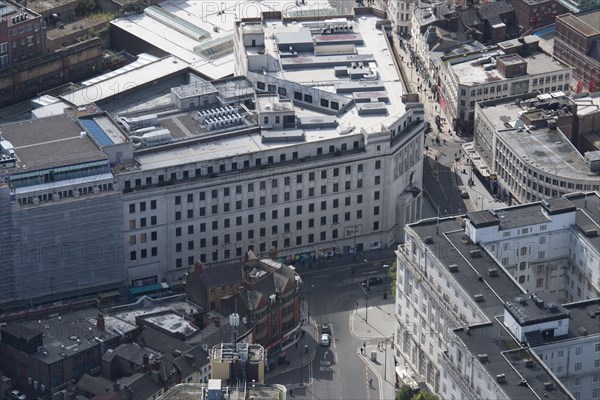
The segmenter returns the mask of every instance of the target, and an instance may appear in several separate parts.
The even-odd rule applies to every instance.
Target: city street
[[[317,343],[313,360],[304,360],[305,367],[300,372],[300,353],[304,351],[304,346],[293,346],[287,350],[292,366],[285,371],[269,378],[266,383],[280,383],[293,390],[292,397],[312,399],[381,399],[379,392],[379,378],[365,363],[365,359],[361,356],[360,351],[364,339],[354,336],[351,331],[352,316],[357,314],[357,304],[364,314],[365,306],[365,293],[360,283],[368,278],[377,277],[390,284],[390,280],[385,278],[386,274],[382,266],[384,262],[366,262],[362,260],[353,265],[326,269],[304,275],[304,298],[309,307],[311,324],[316,327],[323,323],[330,323],[333,331],[331,347],[322,347]],[[375,305],[376,299],[383,300],[384,284],[370,288],[369,295]],[[314,335],[317,341],[320,336],[320,331]],[[301,377],[306,386],[300,386]],[[391,266],[392,259],[384,263]],[[371,378],[373,387],[368,387]],[[378,323],[373,321],[374,327]]]

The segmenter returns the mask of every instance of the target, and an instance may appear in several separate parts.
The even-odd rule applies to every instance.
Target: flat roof
[[[458,79],[459,83],[472,86],[499,81],[506,80],[496,68],[487,71],[484,66],[477,60],[470,60],[454,64],[451,67]],[[544,53],[537,52],[524,59],[527,63],[527,75],[534,75],[556,71],[569,68],[562,65]],[[511,61],[511,56],[507,58]]]
[[[598,35],[600,34],[600,30],[598,28],[598,22],[600,19],[600,11],[596,11],[584,14],[576,16],[572,14],[566,14],[555,17],[560,20],[569,26],[578,31],[583,35],[587,37]]]
[[[116,76],[108,76],[105,80],[96,82],[90,85],[60,96],[64,100],[78,107],[108,99],[118,96],[125,96],[126,92],[151,83],[157,80],[174,74],[181,73],[188,69],[188,64],[175,57],[170,56],[144,64],[138,68],[128,71]]]
[[[356,53],[352,55],[328,56],[317,57],[312,53],[306,53],[298,52],[297,57],[287,58],[282,58],[281,63],[288,66],[274,72],[270,71],[266,74],[277,78],[310,86],[314,86],[318,81],[319,89],[351,97],[351,92],[364,90],[348,89],[359,84],[376,87],[380,91],[384,90],[390,95],[389,100],[386,104],[387,115],[358,115],[355,106],[349,111],[338,117],[338,124],[364,128],[367,133],[381,131],[381,125],[387,125],[406,112],[406,107],[401,101],[403,90],[401,80],[394,64],[393,55],[386,44],[382,31],[375,29],[375,25],[382,19],[372,15],[365,15],[352,21],[353,33],[346,34],[362,37],[363,45],[356,44]],[[340,63],[349,65],[352,61],[357,62],[362,61],[378,75],[378,79],[371,81],[358,81],[345,77],[336,76],[333,68],[325,62]],[[274,50],[278,47],[274,34],[298,31],[298,25],[290,24],[285,25],[280,21],[270,21],[265,26],[265,48]],[[338,133],[333,129],[322,129],[321,136],[325,132]],[[294,70],[288,69],[293,64],[300,66]],[[316,21],[308,21],[307,26],[314,25]],[[317,115],[321,113],[307,111],[307,114]],[[320,30],[315,34],[320,37],[327,37],[321,35]],[[301,116],[301,112],[297,109],[297,115]],[[333,34],[328,36],[341,36]],[[314,64],[318,62],[324,65]]]
[[[542,212],[540,203],[528,203],[528,204],[505,208],[495,211],[500,224],[500,229],[512,229],[514,228],[528,226],[545,223],[550,221]]]
[[[506,309],[515,319],[522,326],[532,325],[545,322],[565,319],[569,317],[568,311],[557,302],[555,298],[546,292],[540,292],[525,296],[521,295],[511,301],[506,301]]]
[[[304,107],[295,107],[296,117],[301,121],[314,124],[303,128],[304,134],[304,143],[317,142],[329,139],[340,138],[342,129],[350,133],[343,135],[350,140],[354,134],[357,139],[363,135],[362,129],[367,133],[380,133],[383,126],[389,126],[407,111],[401,100],[402,85],[381,32],[373,29],[379,18],[366,15],[353,22],[355,32],[360,32],[365,44],[357,47],[357,51],[375,60],[370,67],[379,73],[379,81],[352,81],[348,78],[336,77],[333,68],[312,68],[308,70],[268,72],[271,76],[294,83],[312,86],[318,81],[320,90],[334,94],[345,96],[350,100],[353,92],[363,92],[369,89],[389,93],[385,107],[386,115],[358,115],[357,106],[351,106],[346,112],[337,116]],[[225,137],[217,135],[183,145],[149,151],[137,152],[136,157],[142,171],[168,167],[172,165],[194,163],[235,156],[241,156],[277,148],[297,145],[297,141],[288,143],[282,140],[263,142],[261,132],[245,130]],[[169,128],[175,137],[193,136],[206,131],[193,118],[195,113],[183,112],[162,119],[158,122]],[[252,84],[244,77],[216,82],[214,86],[221,91],[234,97],[238,92],[244,95],[253,93]],[[270,21],[264,25],[266,48],[276,49],[276,43],[273,34],[280,30],[292,29],[292,24],[284,25],[279,21]],[[273,102],[272,98],[258,96],[258,108]],[[320,126],[315,123],[319,120],[323,120]],[[249,128],[248,124],[240,128]]]
[[[106,155],[100,150],[88,136],[81,137],[80,133],[84,130],[75,120],[64,114],[62,115],[3,125],[0,128],[3,137],[12,143],[18,160],[16,172],[22,172],[40,170],[51,168],[107,159]]]
[[[179,298],[178,300],[166,299],[154,299],[144,298],[144,299],[132,304],[112,308],[110,311],[110,315],[118,319],[136,325],[136,317],[141,317],[148,314],[157,314],[163,312],[176,312],[182,315],[191,312],[195,314],[203,310],[194,304]]]
[[[582,155],[577,150],[565,137],[557,133],[557,129],[542,128],[528,131],[523,129],[520,133],[516,128],[507,128],[507,124],[514,127],[522,108],[512,102],[508,102],[491,106],[487,106],[479,111],[486,117],[498,132],[498,134],[514,153],[518,155],[526,162],[546,172],[574,179],[586,179],[589,170]]]
[[[181,334],[187,337],[194,334],[200,330],[180,315],[174,312],[163,312],[165,313],[156,314],[140,317],[152,325],[167,331],[172,334]]]
[[[130,15],[113,20],[111,24],[118,27],[158,48],[168,54],[175,56],[190,65],[190,68],[211,79],[220,79],[233,74],[235,61],[232,53],[228,53],[215,58],[207,58],[199,53],[199,47],[208,41],[222,38],[232,34],[235,26],[235,21],[242,18],[260,18],[263,12],[281,10],[285,10],[286,14],[307,10],[311,11],[336,10],[325,0],[315,0],[298,5],[294,0],[285,0],[276,3],[234,0],[223,3],[215,3],[198,1],[168,0],[160,3],[161,10],[176,19],[193,25],[209,33],[211,38],[202,40],[196,40],[161,22],[145,14]],[[213,31],[217,28],[218,32]]]
[[[81,352],[98,345],[96,338],[101,341],[111,339],[119,335],[114,329],[116,327],[125,333],[135,329],[135,325],[119,323],[105,319],[105,330],[98,329],[96,323],[96,317],[99,311],[95,307],[63,313],[57,313],[38,320],[28,321],[21,320],[8,322],[6,327],[2,329],[13,335],[20,337],[25,335],[31,337],[35,334],[44,333],[43,348],[32,355],[43,363],[51,364],[77,353]]]
[[[506,382],[500,385],[502,389],[510,398],[519,399],[533,398],[532,390],[539,394],[547,392],[549,399],[569,399],[569,395],[556,385],[553,391],[544,391],[544,383],[548,381],[556,382],[548,372],[539,364],[539,368],[525,369],[518,373],[511,367],[516,367],[517,360],[506,354],[512,349],[519,348],[520,344],[515,341],[501,321],[505,308],[504,299],[513,299],[519,296],[525,295],[508,275],[506,271],[500,266],[483,250],[480,257],[472,260],[470,252],[478,247],[464,240],[465,236],[461,223],[462,216],[439,219],[430,219],[407,225],[424,243],[426,237],[432,237],[433,243],[425,245],[443,265],[457,264],[458,271],[452,273],[454,279],[453,284],[460,285],[469,295],[482,294],[484,300],[476,303],[479,308],[487,317],[488,321],[465,329],[460,327],[454,331],[473,355],[486,354],[489,360],[481,364],[493,378],[500,374],[505,374]],[[499,273],[495,276],[488,276],[489,269],[496,269]],[[527,385],[521,385],[521,379],[526,379]]]

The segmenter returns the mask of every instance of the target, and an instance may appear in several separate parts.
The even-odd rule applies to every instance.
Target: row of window
[[[169,176],[169,180],[174,181],[178,179],[186,179],[203,177],[210,179],[214,173],[219,173],[237,171],[252,167],[263,167],[262,158],[258,157],[254,159],[254,165],[250,166],[250,160],[244,160],[243,163],[233,162],[227,164],[223,163],[216,166],[211,166],[196,168],[193,170],[194,174],[192,175],[190,170],[184,170],[180,175],[176,172],[171,172]],[[160,184],[166,182],[166,176],[163,174],[159,174],[156,180],[152,177],[138,178],[132,181],[127,179],[124,183],[125,188],[140,187],[144,185]],[[336,153],[337,149],[334,145],[330,145],[328,148],[316,147],[316,154],[319,155]],[[321,171],[321,179],[328,179],[338,173],[341,168],[337,167],[332,169],[332,175],[328,175],[326,170]],[[274,156],[268,156],[266,165],[270,165],[274,164]],[[279,161],[284,162],[288,159],[285,153],[279,155]],[[349,148],[347,143],[341,143],[341,151],[347,151]],[[345,166],[346,175],[352,174],[352,166]],[[300,155],[296,151],[292,153],[292,160],[298,160]],[[357,173],[363,172],[363,164],[357,164]],[[308,177],[310,182],[315,180],[315,173],[311,172]],[[358,149],[360,145],[358,141],[354,141],[352,145],[354,149]],[[272,174],[272,171],[267,171],[268,174]],[[376,163],[382,162],[377,159]],[[328,153],[323,153],[325,149]]]
[[[213,204],[210,208],[211,215],[217,215],[230,212],[234,210],[231,204],[235,205],[235,211],[243,210],[243,204],[242,200],[238,200],[233,203],[227,202],[220,204]],[[185,211],[175,211],[174,216],[175,221],[181,221],[185,215],[189,219],[195,218],[194,209],[189,209]],[[207,207],[201,206],[198,210],[198,214],[201,218],[207,215]],[[278,194],[272,194],[270,200],[270,205],[278,204],[279,199]],[[267,206],[267,197],[262,195],[259,199],[259,206]],[[247,206],[247,210],[255,207],[254,199],[246,199]],[[296,205],[296,215],[301,215],[303,211],[303,205]],[[284,193],[283,201],[287,202],[291,201],[290,192]],[[332,204],[333,208],[339,208],[339,199],[333,199]],[[380,200],[380,191],[374,191],[374,201]],[[322,211],[327,209],[327,201],[322,201],[320,206]],[[296,191],[296,200],[302,199],[302,190]],[[308,211],[313,212],[315,208],[314,202],[308,205]],[[285,217],[290,216],[291,211],[288,206],[284,211]],[[315,197],[314,188],[309,188],[309,197]],[[328,193],[324,185],[321,189],[321,195],[325,195]],[[362,194],[357,199],[357,204],[362,203]],[[347,196],[345,204],[350,205],[350,196]],[[339,192],[335,183],[333,193]],[[351,190],[349,182],[344,190]],[[358,182],[357,188],[362,188],[362,183]],[[278,210],[273,210],[275,220]]]
[[[277,93],[283,97],[288,97],[288,89],[282,86],[278,86],[273,84],[264,83],[266,82],[257,81],[256,86],[258,90],[266,91],[272,93]],[[307,93],[303,93],[299,91],[293,91],[293,96],[294,100],[301,101],[309,104],[313,104],[314,100],[312,95]],[[319,104],[323,107],[330,108],[333,110],[339,110],[339,101],[328,100],[322,97]],[[265,122],[268,123],[268,120]]]
[[[295,239],[289,238],[283,238],[283,240],[275,240],[270,243],[262,242],[258,244],[258,251],[263,254],[272,248],[289,248],[293,245],[297,246],[301,246],[306,244],[310,245],[340,238],[340,231],[336,229],[320,232],[318,236],[316,233],[309,233],[306,237],[306,243],[303,236],[296,236]],[[233,248],[223,248],[214,250],[210,254],[210,261],[216,262],[217,261],[230,260],[233,255]],[[187,257],[187,266],[192,266],[197,258],[196,253]],[[200,252],[199,256],[200,262],[205,262],[209,261],[208,254]],[[243,252],[243,247],[235,247],[235,258],[241,257]],[[175,259],[175,267],[179,268],[183,267],[183,257]],[[372,231],[378,231],[380,228],[379,221],[373,221]],[[236,243],[242,242],[242,232],[236,232]],[[188,241],[187,244],[188,251],[194,250],[194,241]],[[248,240],[254,239],[254,230],[248,230]],[[176,243],[176,251],[183,251],[183,243]],[[205,249],[206,239],[200,239],[201,251]],[[361,243],[356,243],[356,248],[359,249],[364,245]],[[213,237],[212,243],[218,243],[218,237]],[[254,245],[249,245],[248,249],[255,250]],[[229,241],[224,244],[232,244],[230,235]],[[330,239],[328,239],[328,232],[330,232]]]
[[[106,191],[113,191],[113,186],[112,182],[107,184],[102,184],[95,186],[89,186],[75,189],[59,191],[54,193],[46,193],[35,196],[26,197],[18,198],[17,200],[19,204],[23,205],[30,204],[34,204],[38,202],[47,202],[52,200],[56,200],[56,196],[58,196],[58,199],[72,197],[77,197],[80,195],[84,195],[94,193],[95,191],[99,192]]]

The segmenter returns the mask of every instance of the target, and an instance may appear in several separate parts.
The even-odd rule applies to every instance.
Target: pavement
[[[394,298],[388,290],[388,299],[384,300],[381,291],[369,295],[368,302],[364,297],[357,303],[357,307],[350,315],[350,333],[365,347],[365,351],[357,350],[362,360],[370,370],[376,380],[380,400],[395,400],[395,371],[393,341],[395,327],[394,318]]]
[[[307,372],[303,378],[303,382],[294,384],[285,385],[288,390],[308,386],[312,383],[312,380],[310,371],[306,371],[306,367],[311,365],[315,357],[317,344],[318,344],[317,335],[317,330],[315,322],[311,318],[310,325],[303,324],[301,328],[304,333],[300,337],[297,341],[290,344],[282,349],[286,354],[286,358],[289,363],[279,365],[275,365],[274,369],[265,374],[265,380],[270,380],[276,376],[298,369],[302,365],[303,371]],[[302,310],[303,320],[307,314]],[[272,358],[273,356],[268,357]]]
[[[357,269],[366,264],[379,263],[396,259],[394,251],[397,250],[397,243],[387,248],[365,251],[356,255],[348,254],[342,254],[327,258],[323,258],[313,261],[308,261],[295,263],[294,266],[300,275],[311,274],[322,272],[324,269],[335,268],[342,266],[353,267]]]

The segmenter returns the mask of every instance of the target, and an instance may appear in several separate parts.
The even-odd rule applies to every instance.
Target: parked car
[[[26,400],[26,396],[21,392],[18,390],[13,390],[9,392],[6,398],[8,400]]]
[[[465,187],[459,187],[459,191],[460,195],[463,199],[467,199],[469,198],[469,194]]]
[[[373,277],[362,282],[361,285],[364,286],[368,287],[380,285],[383,283],[381,278]]]
[[[325,347],[329,347],[331,343],[331,337],[330,335],[325,333],[321,335],[321,340],[320,342],[321,346]]]

